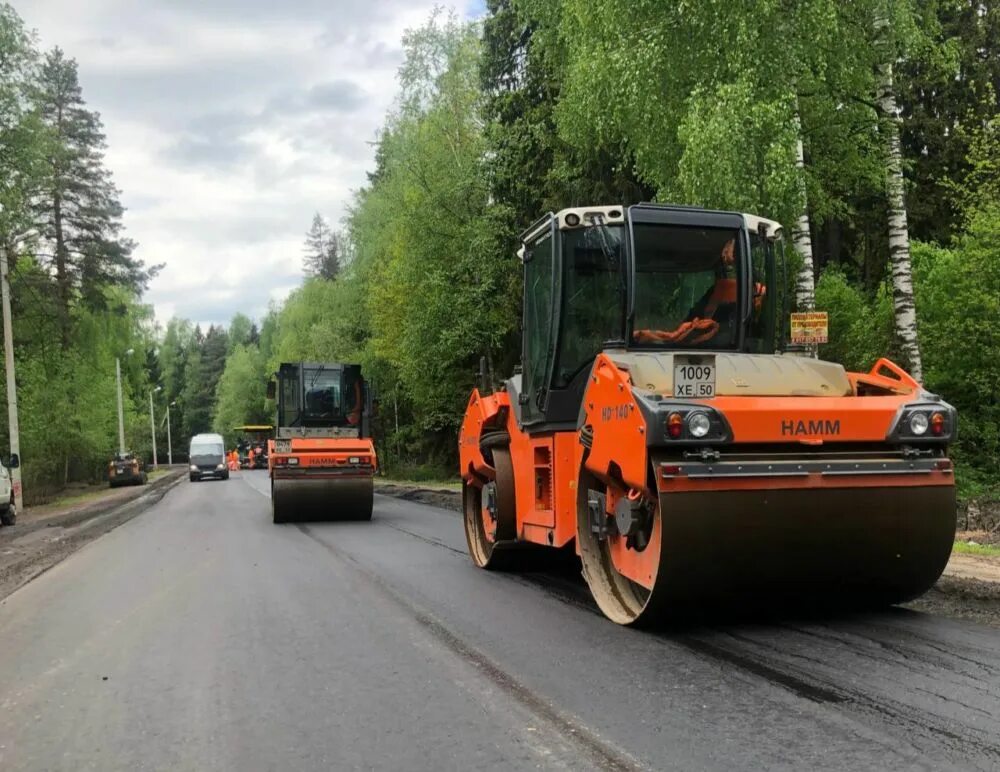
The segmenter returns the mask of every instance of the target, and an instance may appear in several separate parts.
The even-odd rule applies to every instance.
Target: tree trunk
[[[921,356],[918,341],[912,274],[900,139],[900,118],[895,96],[893,78],[893,50],[887,44],[878,71],[878,102],[884,118],[887,151],[886,168],[888,206],[889,259],[892,282],[896,333],[910,373],[919,382],[923,381]],[[889,25],[887,16],[876,20],[876,29],[886,35]]]
[[[796,307],[798,311],[812,311],[815,306],[815,279],[810,220],[808,210],[804,172],[805,161],[803,144],[800,131],[796,143],[796,163],[800,176],[803,208],[793,229],[792,236],[794,248],[803,261],[796,277],[795,291],[796,297]]]
[[[69,346],[69,316],[70,294],[70,279],[68,270],[67,249],[64,236],[61,199],[60,193],[56,191],[53,198],[53,223],[55,234],[55,251],[56,277],[58,296],[62,347],[66,350]]]

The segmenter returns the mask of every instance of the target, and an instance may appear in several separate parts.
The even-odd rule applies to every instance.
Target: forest
[[[156,274],[121,230],[121,204],[103,157],[101,122],[82,100],[74,61],[58,50],[41,53],[11,7],[0,4],[0,197],[0,238],[10,260],[26,494],[39,497],[71,480],[97,476],[115,444],[114,359],[120,358],[128,392],[126,423],[131,447],[149,453],[148,395],[153,388],[158,417],[170,405],[174,441],[211,428],[231,436],[236,425],[270,419],[264,384],[280,361],[360,361],[380,398],[379,451],[389,473],[410,477],[453,475],[456,428],[483,356],[499,374],[508,374],[519,359],[521,276],[515,254],[518,233],[544,212],[578,204],[673,202],[752,212],[784,222],[795,270],[797,307],[830,313],[830,341],[818,355],[866,371],[880,355],[893,358],[959,409],[958,478],[963,498],[1000,494],[1000,0],[698,0],[489,0],[484,18],[469,22],[442,11],[406,34],[395,99],[377,138],[373,165],[341,221],[304,211],[304,236],[302,285],[258,320],[240,313],[225,327],[200,328],[182,318],[158,327],[142,293]]]

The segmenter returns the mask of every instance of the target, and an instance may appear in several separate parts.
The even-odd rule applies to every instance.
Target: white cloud
[[[365,183],[365,170],[372,168],[372,141],[396,92],[395,74],[402,57],[400,42],[404,29],[424,23],[438,3],[433,0],[283,0],[33,0],[18,10],[46,48],[58,45],[78,61],[85,100],[102,115],[108,139],[107,162],[122,193],[127,233],[139,243],[138,255],[149,264],[166,264],[146,295],[162,323],[175,313],[201,323],[226,323],[237,310],[260,317],[270,301],[283,299],[300,281],[303,237],[316,210],[335,222],[343,217],[352,191]],[[480,14],[480,0],[457,0],[464,13]]]

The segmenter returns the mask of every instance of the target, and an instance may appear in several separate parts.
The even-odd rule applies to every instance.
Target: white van
[[[194,482],[209,477],[216,477],[226,481],[229,477],[229,470],[226,462],[223,436],[219,434],[198,434],[191,439],[189,454],[189,465],[190,481]]]

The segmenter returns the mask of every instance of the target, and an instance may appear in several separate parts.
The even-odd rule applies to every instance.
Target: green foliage
[[[225,361],[225,368],[218,383],[213,424],[213,429],[224,436],[228,447],[233,445],[237,434],[233,428],[240,425],[269,423],[270,419],[265,410],[266,390],[266,368],[259,349],[254,345],[238,344]]]
[[[182,437],[187,438],[196,434],[212,431],[217,386],[225,368],[228,348],[228,335],[225,329],[212,325],[203,337],[199,328],[195,328],[193,340],[196,344],[189,350],[185,368],[185,377],[184,386],[179,398],[183,406]]]
[[[868,372],[880,356],[889,356],[893,321],[891,299],[886,288],[881,288],[874,298],[869,297],[862,288],[850,282],[842,272],[830,267],[822,276],[816,286],[816,307],[829,313],[829,343],[819,347],[819,354],[822,359],[839,362],[851,371]]]
[[[970,171],[985,160],[982,143],[989,133],[996,133],[997,93],[1000,82],[1000,2],[996,0],[924,0],[922,5],[925,25],[935,45],[923,47],[924,55],[907,59],[900,67],[900,96],[904,106],[902,140],[905,154],[910,163],[908,175],[912,185],[912,193],[909,198],[911,229],[915,237],[944,244],[961,231],[963,205],[956,206],[950,191],[957,186],[966,188],[966,195],[972,192],[966,178]],[[1000,169],[996,166],[999,154],[994,156],[993,169],[981,167],[976,182],[995,186]]]
[[[228,353],[232,354],[238,346],[252,343],[256,344],[257,333],[255,324],[249,317],[242,313],[237,313],[233,317],[228,328]]]
[[[920,333],[927,359],[926,384],[958,408],[960,414],[959,439],[960,458],[967,464],[964,472],[982,480],[989,477],[996,486],[996,471],[1000,463],[1000,325],[1000,205],[990,201],[972,215],[966,230],[949,249],[919,244],[914,254]]]
[[[517,320],[517,275],[515,263],[506,255],[507,236],[497,222],[504,216],[489,210],[489,189],[482,162],[487,150],[480,119],[481,96],[478,85],[480,46],[475,29],[450,20],[410,32],[404,42],[407,50],[399,105],[380,141],[381,170],[375,184],[360,193],[348,224],[355,250],[358,278],[363,284],[369,334],[365,342],[366,359],[394,376],[393,391],[404,399],[421,440],[431,446],[453,446],[454,434],[480,355],[496,356],[508,341]]]

